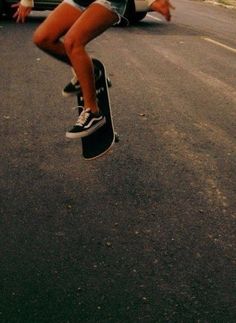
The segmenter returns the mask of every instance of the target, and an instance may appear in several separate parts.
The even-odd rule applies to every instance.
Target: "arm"
[[[169,0],[149,0],[149,6],[151,10],[158,12],[164,16],[167,21],[170,21],[171,19],[170,9],[175,9],[171,3],[170,4]]]
[[[13,16],[13,18],[15,18],[17,23],[21,22],[24,23],[26,18],[30,13],[34,4],[33,0],[21,0],[21,1],[17,3],[12,5],[13,8],[17,8],[15,13]]]

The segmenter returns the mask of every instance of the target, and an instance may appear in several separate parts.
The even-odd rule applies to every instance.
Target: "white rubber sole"
[[[62,96],[65,97],[70,97],[75,96],[81,92],[81,91],[78,90],[77,92],[73,92],[69,93],[64,91],[63,89],[62,92]]]
[[[103,126],[106,122],[106,118],[105,117],[100,121],[102,122],[98,123],[87,130],[83,131],[84,132],[78,133],[66,132],[66,138],[73,139],[78,139],[86,137],[90,135],[96,131]]]

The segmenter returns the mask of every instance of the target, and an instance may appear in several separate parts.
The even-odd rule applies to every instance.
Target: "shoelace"
[[[77,85],[75,84],[79,81],[78,80],[76,76],[73,76],[73,77],[70,82],[71,82],[72,85]]]
[[[84,109],[84,106],[78,105],[73,107],[72,106],[72,110],[77,110],[81,108],[82,109]]]
[[[86,122],[90,114],[90,109],[86,108],[88,109],[84,109],[81,113],[76,123],[76,125],[83,126]]]

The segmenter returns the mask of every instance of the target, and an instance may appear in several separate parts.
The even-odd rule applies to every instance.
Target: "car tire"
[[[130,0],[128,3],[124,16],[128,19],[130,24],[132,24],[136,23],[140,21],[145,17],[147,13],[146,11],[142,12],[136,12],[136,10],[134,0]]]
[[[135,7],[134,0],[132,0],[128,1],[128,2],[124,15],[125,18],[128,19],[129,22],[132,23],[134,15],[135,15]]]
[[[4,10],[3,0],[0,0],[0,17],[1,17],[4,11],[3,8]]]
[[[11,4],[7,3],[3,0],[0,0],[0,13],[2,17],[3,13],[5,17],[8,18],[12,18],[13,15],[15,11],[12,7],[11,9]]]
[[[133,22],[136,23],[134,22],[138,22],[145,18],[145,17],[147,13],[148,12],[136,12],[133,18]]]

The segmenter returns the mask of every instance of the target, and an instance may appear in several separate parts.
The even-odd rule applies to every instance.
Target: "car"
[[[148,0],[131,0],[128,5],[125,13],[125,17],[129,20],[130,23],[135,23],[145,18],[146,15],[148,11]],[[55,8],[62,0],[34,0],[34,6],[33,10],[40,11],[47,10],[51,10]],[[12,16],[14,12],[13,8],[11,8],[11,5],[17,2],[19,2],[15,0],[0,0],[0,16],[4,15],[8,17]]]

